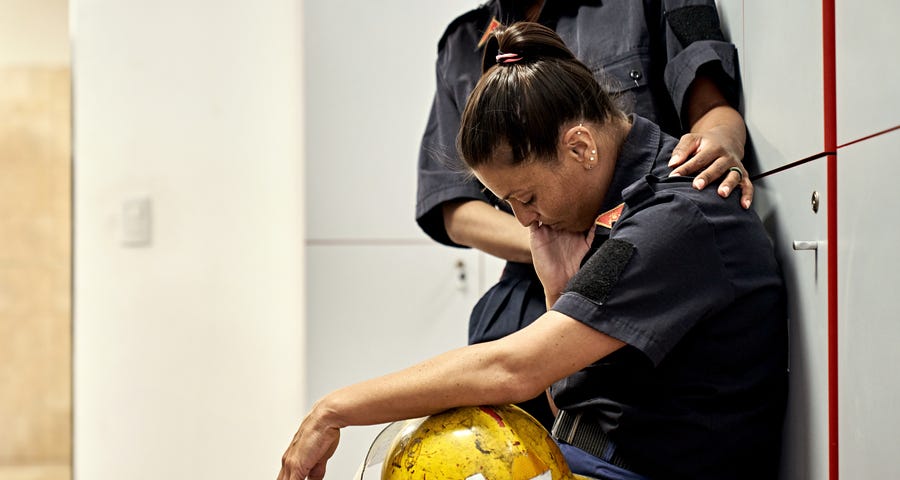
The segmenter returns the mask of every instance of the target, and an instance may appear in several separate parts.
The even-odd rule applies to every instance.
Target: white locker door
[[[842,145],[876,133],[900,125],[900,95],[897,90],[900,80],[900,66],[897,49],[900,44],[900,31],[897,27],[897,20],[900,16],[900,1],[882,1],[836,0],[835,5],[836,70],[837,106],[837,144]]]
[[[437,248],[431,245],[355,246],[314,245],[307,247],[308,325],[307,337],[308,405],[324,395],[341,387],[408,367],[414,363],[467,343],[467,325],[469,314],[481,291],[477,270],[480,254],[472,250]],[[342,431],[341,443],[328,468],[328,478],[350,479],[365,457],[368,447],[381,427],[350,427]]]
[[[822,7],[821,2],[786,2],[782,0],[754,0],[743,2],[743,40],[739,43],[742,73],[745,119],[748,127],[749,139],[758,159],[757,172],[764,172],[819,153],[823,151],[823,113],[824,105],[823,88]]]
[[[754,204],[771,235],[784,272],[789,301],[790,369],[789,401],[785,424],[781,479],[787,480],[808,479],[826,479],[828,470],[828,394],[827,315],[827,256],[826,159],[822,158],[766,177],[756,182],[758,193]],[[818,208],[814,211],[813,200],[814,194],[818,196]]]
[[[498,263],[475,251],[450,248],[429,240],[415,223],[416,169],[419,146],[436,86],[435,68],[438,40],[451,20],[480,4],[473,0],[360,2],[311,0],[304,2],[305,103],[307,239],[307,409],[316,399],[340,387],[409,366],[417,361],[466,344],[468,315],[486,286],[498,279]],[[356,471],[380,427],[345,428],[339,447],[328,468],[328,479],[350,479]]]
[[[426,239],[414,220],[416,196],[416,170],[419,148],[436,87],[435,66],[438,42],[445,28],[456,17],[478,6],[479,1],[463,0],[428,2],[413,0],[396,0],[388,2],[309,0],[304,2],[306,161],[307,236],[313,239]]]
[[[900,394],[900,375],[896,370],[900,362],[900,351],[896,347],[900,334],[900,297],[897,293],[900,258],[897,242],[900,237],[900,196],[897,191],[896,176],[900,169],[900,133],[896,131],[838,150],[838,299],[839,443],[839,478],[850,479],[900,478],[900,466],[897,462],[897,433],[900,429],[900,411],[896,408]]]

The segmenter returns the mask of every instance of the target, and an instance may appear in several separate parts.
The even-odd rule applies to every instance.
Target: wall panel
[[[897,248],[900,228],[897,222],[900,201],[892,172],[897,172],[900,147],[900,133],[896,131],[840,149],[838,156],[839,228],[838,298],[839,360],[838,366],[840,386],[839,404],[840,464],[841,478],[897,478],[899,470],[896,461],[896,432],[900,430],[900,416],[897,412],[896,400],[900,397],[900,378],[894,370],[900,363],[900,351],[895,347],[900,334],[900,298],[897,294],[897,278],[900,271],[900,252]]]
[[[308,247],[309,340],[306,363],[309,367],[309,404],[337,388],[404,368],[437,354],[466,344],[468,315],[480,295],[483,282],[478,276],[480,254],[476,251],[441,248],[428,245],[357,246],[312,245]],[[380,427],[351,427],[342,432],[341,444],[329,466],[329,474],[336,478],[350,478],[362,462]]]
[[[889,128],[900,126],[900,95],[896,92],[900,82],[900,64],[897,60],[900,43],[900,31],[896,24],[900,14],[900,1],[865,1],[837,0],[835,4],[837,105],[837,144],[842,145]]]
[[[754,0],[743,3],[744,37],[741,59],[745,116],[751,143],[758,162],[757,172],[764,172],[823,151],[823,81],[822,16],[821,3],[812,1],[786,2],[779,0]]]
[[[70,177],[71,173],[70,74],[68,67],[0,66],[0,222],[0,480],[10,480],[22,477],[59,480],[70,477],[72,441],[71,306],[71,216]]]
[[[308,164],[307,196],[309,239],[426,239],[414,220],[418,150],[436,85],[435,66],[438,40],[450,20],[480,4],[469,0],[430,2],[399,0],[377,2],[307,1],[306,36],[307,40]]]
[[[757,182],[758,191],[755,206],[771,235],[784,272],[789,304],[789,401],[785,424],[781,479],[785,480],[804,479],[825,479],[828,471],[828,419],[827,281],[828,277],[827,256],[827,242],[826,171],[825,158],[774,174]],[[814,212],[812,199],[814,192],[819,196],[818,210]],[[807,242],[806,249],[794,250],[794,242]]]

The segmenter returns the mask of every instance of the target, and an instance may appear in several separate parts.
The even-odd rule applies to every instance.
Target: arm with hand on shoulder
[[[687,175],[698,172],[693,184],[696,189],[703,189],[714,180],[724,177],[718,189],[719,196],[727,197],[737,188],[741,189],[741,204],[746,210],[751,206],[753,195],[753,187],[748,174],[742,163],[746,141],[746,126],[739,112],[731,107],[713,80],[705,76],[697,76],[686,95],[685,107],[687,120],[691,126],[691,132],[683,135],[674,150],[669,166],[676,167],[671,175]]]

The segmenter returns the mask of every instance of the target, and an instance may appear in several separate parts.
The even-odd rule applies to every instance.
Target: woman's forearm
[[[558,312],[547,312],[528,327],[496,341],[464,347],[438,356],[405,370],[337,390],[317,402],[301,424],[282,460],[283,464],[279,480],[295,478],[322,478],[326,463],[337,447],[342,427],[353,425],[368,425],[424,416],[458,406],[517,403],[532,398],[547,388],[553,381],[571,374],[623,346],[621,342]]]
[[[479,200],[470,200],[461,202],[449,202],[443,206],[444,223],[449,236],[455,243],[471,247],[505,260],[523,263],[531,263],[528,229],[520,225],[513,216],[499,210],[487,203]]]
[[[328,425],[340,428],[351,425],[364,425],[382,423],[428,415],[456,406],[490,404],[514,403],[531,398],[541,391],[544,386],[527,387],[528,382],[515,381],[517,376],[511,355],[504,355],[502,345],[492,344],[478,344],[445,353],[406,369],[337,390],[317,402],[314,410],[318,410],[329,419]]]

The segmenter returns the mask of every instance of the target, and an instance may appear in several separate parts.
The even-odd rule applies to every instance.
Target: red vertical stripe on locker
[[[835,0],[823,0],[823,42],[824,150],[831,153],[827,159],[827,232],[828,246],[827,251],[828,273],[828,368],[829,456],[829,480],[839,480],[838,412],[838,373],[837,350],[838,278],[837,254],[838,250],[837,233],[837,130],[836,91],[835,17]]]

